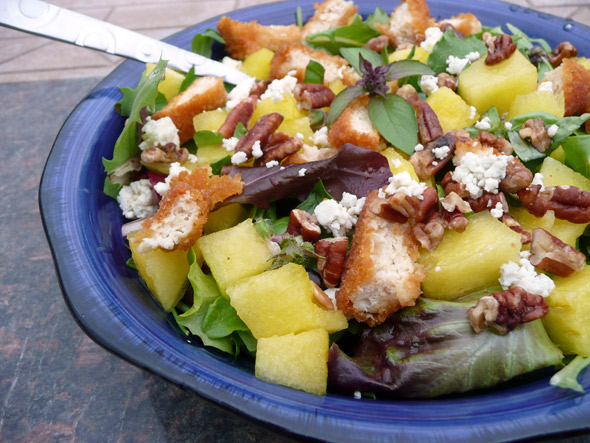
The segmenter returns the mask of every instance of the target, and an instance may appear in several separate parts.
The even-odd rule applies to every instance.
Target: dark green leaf
[[[321,109],[311,110],[309,114],[310,125],[312,130],[316,131],[327,124],[328,117],[326,111]]]
[[[274,221],[273,220],[272,227],[274,235],[280,235],[284,234],[287,230],[287,229],[289,222],[289,218],[290,217],[286,216],[285,217],[279,218]]]
[[[276,269],[288,263],[293,263],[304,266],[307,269],[315,269],[316,263],[316,259],[321,257],[315,253],[314,246],[309,242],[304,242],[301,236],[286,235],[281,241],[280,246],[281,252],[277,255],[274,258],[270,269]]]
[[[158,93],[156,98],[156,102],[154,111],[157,112],[164,108],[168,103],[167,99],[166,98],[163,93],[159,92]]]
[[[571,389],[582,394],[586,394],[583,387],[577,380],[578,377],[587,366],[590,366],[590,357],[585,357],[578,355],[568,364],[554,375],[550,380],[551,385],[566,389]]]
[[[190,256],[189,261],[190,266],[188,275],[188,279],[193,289],[194,294],[193,299],[193,309],[199,309],[204,300],[215,299],[221,296],[219,289],[215,280],[211,275],[204,274],[198,262],[195,259],[191,264]]]
[[[209,337],[213,339],[226,337],[235,331],[241,330],[242,331],[248,330],[247,326],[244,323],[239,317],[235,309],[225,297],[217,297],[208,307],[205,316],[203,320],[202,329]]]
[[[416,49],[416,45],[413,45],[411,50],[407,57],[406,56],[406,60],[410,60],[414,57]]]
[[[539,64],[538,69],[538,82],[542,81],[545,76],[547,72],[548,72],[554,69],[553,68],[547,60],[546,58],[543,58],[541,63]]]
[[[235,352],[235,341],[230,337],[226,337],[219,339],[211,338],[204,332],[202,327],[204,319],[208,306],[213,303],[214,299],[210,299],[205,301],[200,309],[196,309],[192,308],[177,317],[177,323],[182,326],[188,329],[190,333],[200,338],[205,346],[213,347],[227,353],[232,354]]]
[[[390,143],[407,154],[411,156],[418,141],[417,135],[418,131],[417,123],[414,108],[402,98],[394,94],[389,94],[386,99],[379,96],[374,97],[370,100],[368,108],[370,118],[372,123],[382,136]]]
[[[590,135],[584,135],[582,136],[574,136],[568,137],[562,145],[565,152],[565,164],[586,177],[590,179]]]
[[[508,133],[509,140],[512,145],[514,149],[514,153],[524,162],[542,158],[546,156],[546,154],[540,152],[526,142],[520,137],[519,133],[511,129]]]
[[[192,66],[186,75],[180,87],[179,92],[180,93],[186,90],[193,82],[196,78],[194,67],[195,66]]]
[[[227,156],[222,158],[210,164],[210,166],[212,170],[212,174],[217,175],[221,175],[221,171],[223,167],[223,166],[227,166],[232,164],[231,161],[231,156]]]
[[[213,44],[216,41],[222,44],[225,44],[225,41],[221,35],[215,30],[209,28],[205,32],[200,34],[196,34],[193,39],[191,44],[191,48],[192,52],[196,53],[205,57],[210,58],[212,54],[212,50]]]
[[[357,72],[359,75],[363,75],[360,65],[360,56],[371,63],[373,67],[381,66],[384,64],[382,59],[380,55],[374,51],[366,48],[342,48],[340,51],[341,54],[350,64]]]
[[[512,131],[519,131],[527,120],[541,118],[545,122],[546,126],[549,126],[557,123],[558,119],[555,115],[549,113],[543,112],[533,112],[520,115],[511,119],[510,122],[512,125]]]
[[[485,112],[481,118],[480,121],[487,117],[490,122],[490,129],[486,131],[491,133],[498,137],[504,137],[505,133],[505,126],[501,124],[501,120],[497,110],[494,105]],[[469,133],[471,138],[475,138],[481,131],[474,126],[466,129]]]
[[[131,257],[127,260],[126,264],[128,267],[136,271],[137,271],[137,268],[134,261],[132,257]]]
[[[389,20],[389,15],[383,11],[384,10],[379,7],[377,7],[374,12],[374,13],[369,16],[366,20],[365,23],[370,26],[374,26],[375,23],[382,24],[388,24]]]
[[[233,137],[240,139],[248,132],[247,128],[244,126],[242,122],[238,122],[238,123],[234,131]]]
[[[221,144],[223,137],[222,135],[216,132],[206,130],[202,130],[195,133],[193,138],[195,143],[197,147],[217,145]]]
[[[241,343],[246,349],[250,354],[254,354],[257,348],[257,341],[249,330],[245,331],[235,331],[237,335],[241,341]]]
[[[552,138],[552,142],[551,150],[556,149],[560,145],[571,135],[579,128],[588,120],[590,119],[590,113],[586,113],[580,116],[565,117],[557,121],[556,125],[558,126],[557,132]]]
[[[312,213],[319,203],[326,199],[334,199],[327,191],[324,186],[322,181],[320,179],[310,193],[306,200],[297,206],[297,209],[300,209],[310,213]]]
[[[319,63],[313,60],[310,60],[306,68],[305,74],[304,78],[303,83],[310,83],[323,84],[324,80],[325,68]]]
[[[428,66],[423,63],[416,60],[400,60],[391,64],[386,76],[387,81],[392,81],[406,77],[416,75],[435,75],[435,72]]]
[[[428,60],[428,65],[437,73],[446,72],[447,66],[447,58],[452,55],[457,57],[462,58],[471,52],[477,52],[481,55],[487,54],[487,48],[484,42],[472,35],[469,36],[464,40],[456,36],[453,30],[449,29],[444,33],[442,38],[434,46]]]
[[[533,45],[528,36],[522,31],[518,28],[509,23],[505,23],[507,27],[512,34],[512,41],[516,44],[518,49],[526,55],[526,51],[533,47]]]
[[[332,55],[338,55],[341,48],[350,47],[361,47],[371,39],[382,35],[376,29],[362,21],[360,17],[356,16],[352,24],[309,35],[307,41],[311,46],[323,49]]]
[[[345,89],[338,94],[333,101],[330,107],[328,118],[330,124],[334,122],[340,115],[349,104],[355,99],[367,93],[362,87],[358,86],[352,86]]]

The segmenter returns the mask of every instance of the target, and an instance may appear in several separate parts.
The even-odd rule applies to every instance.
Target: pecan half
[[[461,233],[465,230],[469,223],[469,219],[465,216],[463,212],[456,210],[451,212],[443,210],[440,214],[441,214],[443,219],[446,223],[448,228],[457,232]]]
[[[499,182],[499,190],[504,192],[513,193],[517,193],[526,188],[531,184],[533,177],[532,172],[522,164],[518,158],[513,157],[508,160],[506,171],[506,176]]]
[[[544,121],[540,118],[536,119],[530,119],[525,122],[519,133],[519,134],[522,139],[530,139],[531,145],[537,150],[542,153],[546,152],[550,148],[552,141],[548,134]]]
[[[526,244],[530,243],[532,239],[532,235],[529,231],[525,231],[518,221],[512,216],[508,214],[504,214],[501,219],[502,222],[512,230],[520,234],[521,239],[521,244]]]
[[[447,195],[453,192],[457,194],[462,198],[467,198],[471,195],[466,189],[465,185],[454,180],[453,180],[451,170],[444,175],[441,184],[443,187],[446,195]]]
[[[413,106],[415,110],[418,126],[419,137],[422,144],[427,144],[437,139],[443,135],[443,130],[436,114],[427,102],[423,100],[420,100]]]
[[[534,266],[546,272],[562,277],[566,277],[583,269],[586,262],[585,255],[577,250],[573,247],[563,242],[544,229],[538,228],[533,231],[530,251],[531,255],[529,259]]]
[[[311,280],[312,285],[314,289],[314,298],[317,303],[322,307],[327,310],[335,310],[334,305],[332,301],[329,297],[318,285],[318,284]]]
[[[388,37],[384,35],[380,35],[380,36],[370,39],[363,47],[371,50],[380,54],[383,50],[385,48],[389,45],[389,39]]]
[[[233,136],[238,123],[242,123],[247,129],[251,117],[254,111],[257,100],[257,97],[251,95],[240,103],[230,111],[225,120],[218,131],[224,138],[229,138]]]
[[[269,147],[264,154],[261,160],[261,164],[264,165],[271,161],[280,161],[284,159],[290,155],[295,154],[303,148],[303,142],[299,138],[295,137],[288,137],[287,139],[280,143]]]
[[[486,192],[482,194],[482,196],[476,199],[469,198],[467,201],[470,205],[473,211],[477,213],[485,210],[489,210],[494,209],[497,203],[501,203],[503,208],[503,212],[508,212],[508,206],[507,201],[505,195],[501,192],[495,194]]]
[[[384,200],[380,199],[374,200],[375,204],[370,207],[370,210],[376,214],[393,222],[404,223],[410,220],[414,222],[419,223],[429,218],[430,216],[437,208],[438,196],[435,187],[429,187],[419,196],[409,196],[402,192],[397,192]]]
[[[497,137],[490,133],[486,131],[481,131],[476,138],[484,147],[487,146],[492,147],[494,150],[496,155],[500,154],[511,155],[514,149],[510,142],[505,139],[501,137]]]
[[[334,92],[328,87],[322,84],[308,83],[298,83],[295,87],[294,92],[294,96],[302,109],[309,110],[330,106],[335,97]]]
[[[549,53],[547,56],[549,63],[555,68],[559,66],[562,62],[564,58],[569,58],[577,56],[578,52],[574,45],[568,41],[560,43],[557,48],[553,49],[550,55]]]
[[[270,81],[264,80],[265,81],[260,81],[256,82],[250,90],[249,93],[250,96],[255,96],[257,100],[258,99],[259,99],[261,95],[265,92],[268,87],[270,83]]]
[[[188,159],[189,151],[185,148],[176,149],[176,145],[172,143],[169,143],[162,147],[149,147],[142,151],[140,158],[142,162],[147,164],[159,162],[164,163],[172,163],[176,162],[183,163]]]
[[[265,152],[277,146],[291,138],[288,134],[282,131],[278,131],[271,135],[266,146],[263,150]]]
[[[262,150],[265,147],[270,137],[280,125],[283,120],[283,116],[278,113],[270,113],[259,118],[249,132],[240,139],[235,148],[235,152],[245,152],[249,159],[252,155],[252,150],[255,143],[259,140]]]
[[[573,223],[581,224],[590,222],[590,192],[584,191],[574,186],[560,185],[561,186],[549,187],[544,190],[539,192],[539,196],[547,202],[547,208],[554,211],[556,218],[567,220]]]
[[[308,241],[312,242],[318,240],[321,234],[321,229],[317,222],[317,220],[315,216],[301,209],[293,209],[290,214],[289,221],[287,229],[287,233],[294,235],[294,236],[301,235],[304,241]]]
[[[530,185],[530,186],[519,192],[518,195],[519,198],[526,210],[534,216],[539,218],[544,216],[548,209],[548,205],[547,201],[539,196],[542,186],[540,185]]]
[[[414,152],[408,159],[413,166],[417,175],[422,181],[432,177],[445,166],[451,158],[455,150],[456,138],[452,133],[449,132],[430,143],[426,144],[422,150]],[[435,155],[436,150],[444,147],[445,146],[449,148],[445,156],[441,158]]]
[[[446,87],[454,91],[456,90],[457,86],[457,77],[454,76],[444,72],[437,74],[439,88],[440,87]]]
[[[453,212],[457,210],[462,213],[467,213],[472,211],[472,209],[468,202],[464,200],[455,192],[451,192],[439,201],[444,209],[449,212]]]
[[[511,56],[517,49],[516,45],[508,34],[503,34],[502,36],[496,37],[486,38],[485,42],[488,49],[488,54],[485,60],[485,64],[489,66],[497,64]],[[483,35],[481,39],[484,39]]]
[[[548,306],[545,300],[542,296],[530,293],[519,287],[514,287],[506,291],[499,292],[480,298],[477,304],[467,311],[467,316],[473,329],[476,333],[480,333],[490,327],[496,329],[499,333],[504,334],[508,333],[520,324],[533,321],[544,316],[548,313]]]
[[[433,251],[439,246],[443,239],[445,230],[447,223],[442,217],[440,213],[437,212],[432,215],[426,223],[417,223],[412,229],[411,233],[415,240],[425,249],[429,251]]]
[[[331,288],[339,285],[345,259],[348,249],[348,239],[345,237],[337,237],[319,240],[314,244],[315,253],[324,258],[317,258],[317,267],[326,287]]]
[[[412,85],[408,84],[401,86],[396,92],[396,96],[397,95],[403,98],[407,101],[412,105],[419,100],[420,100],[420,98],[416,90]]]

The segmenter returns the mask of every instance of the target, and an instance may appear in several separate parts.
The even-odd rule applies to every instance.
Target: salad
[[[233,87],[216,78],[180,73],[166,67],[166,60],[147,67],[135,89],[124,88],[115,110],[128,119],[109,159],[104,159],[106,194],[116,199],[127,222],[122,228],[131,252],[130,262],[181,334],[228,355],[244,354],[255,360],[255,375],[261,379],[322,395],[328,391],[368,397],[428,398],[489,387],[546,367],[562,368],[550,383],[584,392],[575,378],[590,362],[590,308],[587,225],[590,221],[590,64],[569,41],[552,48],[542,39],[530,37],[509,23],[489,29],[471,13],[435,20],[423,0],[405,0],[390,13],[379,8],[363,19],[352,1],[324,0],[304,25],[299,10],[291,26],[267,26],[221,18],[216,29],[194,36],[192,51],[211,57],[214,45],[224,45],[226,62],[253,77]]]

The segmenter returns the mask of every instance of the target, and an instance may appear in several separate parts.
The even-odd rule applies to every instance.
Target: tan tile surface
[[[89,77],[102,77],[112,70],[122,60],[117,57],[71,46],[63,43],[49,41],[39,37],[31,36],[6,28],[0,27],[0,83],[22,81],[32,81],[50,79]],[[51,0],[55,4],[121,26],[137,31],[157,39],[161,39],[186,27],[211,17],[236,9],[272,2],[268,0],[70,0]],[[510,0],[510,2],[559,16],[568,17],[590,26],[590,0]]]

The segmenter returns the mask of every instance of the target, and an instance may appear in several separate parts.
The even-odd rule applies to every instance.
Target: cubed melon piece
[[[269,80],[270,66],[271,61],[274,56],[274,52],[266,48],[263,48],[247,56],[244,60],[240,68],[241,71],[259,80]]]
[[[478,115],[477,112],[472,112],[471,107],[458,95],[448,87],[441,87],[428,97],[426,101],[435,112],[442,127],[445,132],[455,129],[462,129],[473,125],[477,120]]]
[[[197,158],[199,166],[206,166],[227,156],[232,156],[235,152],[234,150],[228,151],[221,145],[216,145],[204,146],[197,148]]]
[[[511,104],[515,97],[520,94],[525,94],[535,91],[537,86],[537,68],[525,58],[519,51],[515,51],[509,58],[497,64],[489,66],[485,64],[485,57],[481,57],[464,70],[459,76],[458,87],[459,94],[467,104],[475,106],[478,112],[482,114],[494,105],[500,114],[508,112]]]
[[[248,216],[246,209],[241,204],[235,203],[220,208],[214,211],[209,213],[207,222],[204,227],[203,231],[205,234],[209,234],[227,229],[232,227],[243,221]]]
[[[276,131],[283,131],[290,136],[295,137],[299,134],[303,136],[302,141],[312,143],[313,137],[313,130],[311,129],[310,122],[308,117],[301,117],[303,118],[284,120]]]
[[[250,218],[234,227],[203,236],[198,240],[197,244],[219,287],[223,294],[229,285],[241,279],[258,274],[269,268],[271,264],[269,260],[272,256],[266,241],[258,233]]]
[[[579,57],[575,59],[575,60],[586,69],[590,69],[590,58],[583,57]]]
[[[147,286],[154,298],[161,304],[165,311],[169,312],[178,302],[183,296],[188,286],[188,277],[189,267],[186,250],[177,250],[169,252],[159,249],[144,254],[138,253],[138,248],[139,242],[130,236],[129,243],[133,260],[140,276]]]
[[[544,160],[539,172],[544,175],[543,182],[545,186],[572,185],[577,187],[584,191],[590,191],[590,180],[562,163],[548,156]],[[575,246],[576,240],[585,230],[587,224],[575,224],[565,220],[556,219],[550,232],[566,243]]]
[[[255,338],[269,337],[305,331],[321,327],[331,333],[347,328],[347,321],[342,311],[326,310],[314,303],[314,288],[304,267],[290,263],[280,268],[240,280],[227,288],[231,303],[240,317],[251,331]]]
[[[533,112],[546,112],[554,115],[558,118],[563,118],[565,109],[563,93],[555,94],[551,92],[541,91],[536,91],[526,94],[517,95],[511,104],[508,115],[507,120],[509,120],[517,116]]]
[[[390,54],[388,58],[390,63],[402,60],[406,60],[410,53],[413,47],[409,47],[404,49],[399,49]],[[418,46],[417,46],[413,55],[412,60],[417,60],[425,64],[426,64],[430,53]]]
[[[323,329],[319,328],[295,334],[290,334],[259,339],[257,343],[257,349],[255,365],[255,376],[269,382],[286,386],[319,395],[324,395],[327,389],[329,340],[328,333]]]
[[[284,93],[283,100],[275,103],[272,96],[258,102],[250,121],[250,127],[262,116],[276,112],[281,114],[284,118],[284,120],[294,120],[308,116],[307,112],[299,109],[296,101],[293,95]]]
[[[228,113],[227,111],[220,109],[216,109],[218,110],[207,111],[200,113],[193,117],[193,125],[196,133],[197,132],[205,130],[217,132],[219,130],[220,126],[224,123],[227,117]]]
[[[558,345],[565,354],[578,354],[583,356],[590,357],[590,266],[587,265],[582,271],[565,278],[554,278],[556,287],[546,300],[549,307],[548,315],[542,319],[548,333],[553,342]]]
[[[532,233],[533,230],[537,228],[546,229],[544,230],[550,231],[553,226],[555,219],[553,211],[549,211],[542,217],[538,218],[533,215],[525,209],[521,207],[517,208],[511,208],[508,214],[515,218],[525,231]]]
[[[335,95],[337,95],[347,87],[342,81],[341,79],[335,79],[328,85],[329,87]]]
[[[426,251],[422,252],[419,262],[425,267],[426,277],[422,284],[424,296],[431,298],[449,300],[498,284],[501,265],[510,261],[519,262],[521,245],[520,235],[490,215],[489,211],[484,211],[469,217],[469,224],[464,232],[446,231],[443,240],[436,250],[430,252]]]
[[[550,157],[562,163],[565,163],[565,152],[561,145],[559,147],[552,152],[551,151]]]
[[[380,152],[380,153],[388,159],[389,165],[391,171],[393,175],[403,172],[408,172],[412,178],[414,180],[418,182],[420,181],[414,169],[412,164],[401,154],[394,148],[390,147]]]
[[[164,78],[158,85],[158,91],[164,95],[167,101],[169,101],[174,97],[179,94],[180,88],[186,76],[170,68],[165,68],[165,74]],[[151,63],[147,63],[146,66],[145,74],[148,75],[152,72],[156,65],[157,64]]]

